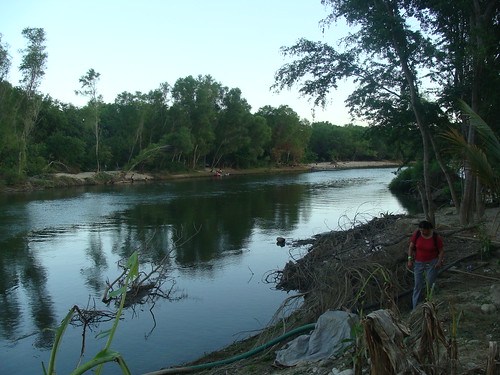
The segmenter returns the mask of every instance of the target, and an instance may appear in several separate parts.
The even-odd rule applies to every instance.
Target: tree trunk
[[[40,98],[33,94],[26,97],[27,105],[26,113],[24,114],[23,125],[23,129],[19,141],[18,169],[18,175],[21,175],[25,169],[27,165],[27,150],[30,136],[35,126],[38,116],[40,112],[42,102]]]
[[[445,176],[450,190],[451,198],[455,207],[457,215],[460,211],[460,202],[456,191],[453,184],[453,180],[451,174],[443,160],[439,152],[432,136],[430,136],[430,140],[437,160]]]
[[[98,120],[96,117],[95,124],[95,131],[96,143],[95,152],[96,156],[97,172],[98,174],[100,171],[99,150],[99,145],[100,141],[99,138],[99,133]]]
[[[197,161],[199,157],[197,154],[198,146],[197,144],[194,148],[193,154],[192,167],[193,171],[196,167]]]
[[[472,71],[473,75],[471,89],[471,108],[476,114],[481,114],[481,95],[482,91],[481,84],[483,80],[485,64],[484,57],[481,52],[485,50],[484,35],[489,29],[485,22],[493,19],[496,1],[493,0],[482,3],[477,0],[472,0],[472,7],[473,11],[470,21],[470,34],[475,36],[474,44],[470,47],[478,51],[474,56]],[[460,213],[460,221],[462,225],[469,224],[482,216],[483,205],[481,193],[482,187],[473,174],[470,169],[467,159],[464,166],[465,172],[465,178],[462,202]],[[467,141],[469,145],[474,145],[475,141],[474,127],[467,123],[468,127]]]
[[[410,101],[417,125],[420,131],[422,137],[423,155],[423,174],[425,197],[424,212],[426,212],[426,219],[435,225],[435,208],[432,199],[432,194],[430,182],[429,159],[430,152],[429,143],[429,136],[427,127],[423,119],[423,115],[421,107],[420,97],[417,88],[416,78],[410,67],[407,54],[405,52],[408,48],[406,39],[397,26],[403,27],[395,22],[399,18],[394,14],[395,10],[388,1],[384,1],[384,5],[388,13],[393,16],[394,22],[390,23],[392,42],[392,46],[399,59],[400,65],[404,76],[408,84],[408,88],[410,93]]]

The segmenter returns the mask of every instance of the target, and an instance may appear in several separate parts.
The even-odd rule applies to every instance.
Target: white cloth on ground
[[[293,366],[303,361],[317,361],[328,358],[344,349],[351,344],[350,339],[352,339],[352,329],[353,325],[358,323],[359,319],[358,315],[342,311],[328,311],[319,317],[315,327],[312,333],[300,336],[286,344],[284,348],[276,352],[275,364],[286,366]]]

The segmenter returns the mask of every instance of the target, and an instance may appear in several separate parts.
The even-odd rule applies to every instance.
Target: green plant
[[[360,310],[359,315],[359,319],[356,323],[351,317],[352,323],[351,332],[352,342],[355,349],[355,353],[353,357],[354,369],[355,375],[362,375],[363,359],[367,357],[367,346],[364,337],[363,314],[363,310]],[[371,272],[364,282],[355,299],[355,304],[364,296],[367,285],[372,278],[378,273],[382,275],[385,284],[390,284],[390,278],[382,267],[380,266]],[[386,291],[386,287],[382,290]]]
[[[127,261],[126,266],[128,270],[124,286],[110,294],[110,297],[121,295],[121,300],[112,328],[102,332],[98,336],[108,338],[105,346],[103,350],[96,354],[94,358],[87,362],[77,367],[70,375],[80,375],[91,369],[97,367],[95,374],[99,375],[105,363],[114,361],[118,363],[123,373],[127,375],[132,375],[120,353],[110,349],[111,344],[115,335],[125,302],[129,282],[138,276],[138,259],[137,252],[134,252]],[[78,306],[73,306],[63,320],[60,326],[54,330],[56,334],[47,369],[42,362],[43,371],[45,375],[56,375],[55,369],[57,356],[58,351],[61,345],[63,335],[74,314],[78,310]]]
[[[458,356],[458,327],[459,323],[462,313],[457,314],[454,306],[450,304],[450,309],[452,318],[451,325],[451,335],[449,340],[448,353],[451,363],[450,374],[453,375],[457,374]]]

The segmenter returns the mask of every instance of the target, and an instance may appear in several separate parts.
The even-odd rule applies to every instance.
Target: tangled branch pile
[[[275,280],[277,288],[286,291],[298,291],[304,295],[305,302],[302,308],[303,318],[308,321],[317,319],[324,311],[344,309],[355,311],[371,309],[375,307],[390,308],[395,300],[409,293],[413,282],[413,275],[406,267],[407,250],[410,237],[417,228],[418,219],[402,215],[386,215],[380,218],[374,218],[365,224],[354,226],[350,229],[341,231],[334,231],[317,235],[307,254],[298,260],[288,262],[283,270],[275,271],[266,278]],[[457,230],[440,230],[440,235],[445,239],[446,257],[448,264],[464,256],[476,253],[477,249],[473,248],[460,238],[452,236]],[[450,249],[460,249],[460,251],[454,251]]]

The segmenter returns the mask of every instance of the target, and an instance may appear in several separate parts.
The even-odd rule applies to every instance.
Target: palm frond
[[[496,135],[493,131],[480,116],[471,109],[464,101],[460,101],[460,105],[465,114],[469,117],[469,122],[481,137],[481,146],[469,143],[457,129],[452,128],[440,135],[449,142],[448,150],[454,154],[458,154],[466,159],[471,170],[496,196],[500,196],[500,142]]]
[[[469,117],[470,124],[474,127],[481,136],[484,142],[483,149],[488,156],[489,161],[495,165],[500,164],[500,141],[496,135],[493,131],[480,116],[469,107],[464,101],[460,100],[460,104],[463,110]]]

